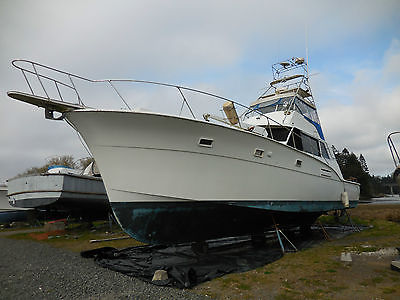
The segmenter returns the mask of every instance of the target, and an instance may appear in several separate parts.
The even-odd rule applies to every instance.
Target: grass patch
[[[375,277],[370,280],[375,284],[383,282],[384,278],[383,280],[383,277]]]
[[[395,288],[388,287],[383,288],[381,289],[384,294],[391,294],[397,291],[396,290]]]
[[[238,288],[241,290],[250,290],[251,289],[250,285],[249,285],[242,283],[238,285]]]
[[[142,245],[144,244],[131,238],[122,240],[107,241],[98,243],[90,243],[90,240],[97,240],[127,236],[118,226],[113,226],[111,232],[107,222],[99,221],[90,225],[86,223],[72,223],[67,225],[65,231],[53,232],[49,232],[47,233],[43,231],[32,233],[17,233],[7,236],[7,238],[22,240],[33,240],[48,244],[49,245],[54,247],[67,249],[74,252],[79,252],[104,247],[124,248],[129,247]]]
[[[338,292],[349,288],[346,286],[332,286],[328,288],[330,289],[329,290],[333,292]]]
[[[327,269],[326,272],[332,273],[336,273],[338,271],[334,269]]]

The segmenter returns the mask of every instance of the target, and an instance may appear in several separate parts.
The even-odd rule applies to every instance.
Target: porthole
[[[199,142],[198,143],[199,146],[211,148],[213,144],[213,139],[205,138],[200,138]]]
[[[258,149],[256,148],[254,152],[254,156],[257,157],[262,158],[264,154],[264,150],[260,149]]]

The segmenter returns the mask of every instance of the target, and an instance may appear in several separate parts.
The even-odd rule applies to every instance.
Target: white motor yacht
[[[12,98],[45,108],[45,117],[51,119],[64,119],[80,133],[95,159],[103,178],[112,209],[122,228],[135,239],[149,243],[171,243],[206,240],[220,237],[261,233],[273,225],[307,228],[324,212],[357,206],[360,188],[359,184],[343,178],[334,154],[323,133],[309,83],[307,64],[304,59],[295,57],[273,65],[273,79],[266,91],[248,106],[233,100],[202,91],[177,85],[137,80],[91,80],[29,61],[19,60],[13,61],[13,65],[22,71],[30,89],[30,93],[11,91],[7,93]],[[119,83],[136,85],[140,84],[174,89],[178,93],[181,105],[176,113],[152,112],[133,109],[121,110],[90,108],[84,103],[76,86],[78,81],[94,84],[103,83],[109,85],[129,108],[128,101],[117,87]],[[192,104],[191,99],[197,100],[203,96],[217,104],[217,112],[210,112],[208,106]],[[67,101],[59,90],[61,86],[72,90],[76,95],[77,101]],[[47,75],[42,69],[66,76],[66,81]],[[57,93],[51,96],[44,82],[55,85]],[[34,91],[32,82],[38,80],[41,92]],[[62,114],[55,118],[54,111]]]

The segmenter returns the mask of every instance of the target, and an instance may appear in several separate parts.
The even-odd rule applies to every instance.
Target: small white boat
[[[94,176],[88,172],[92,166],[89,166],[85,171],[72,169],[64,166],[51,166],[47,172],[39,175],[26,176],[13,178],[8,180],[8,195],[10,206],[17,208],[32,208],[36,209],[70,213],[72,215],[78,215],[83,217],[102,216],[106,217],[109,210],[109,203],[102,179],[98,176]]]
[[[64,119],[80,133],[95,158],[103,177],[113,212],[124,230],[138,240],[150,243],[170,243],[205,240],[218,237],[260,233],[277,223],[281,226],[310,226],[323,212],[356,206],[359,198],[359,184],[344,179],[331,149],[325,139],[320,123],[308,79],[307,65],[302,58],[293,58],[273,65],[273,79],[267,91],[248,106],[210,93],[175,85],[136,80],[89,80],[66,72],[58,71],[71,79],[70,83],[44,76],[35,68],[21,67],[25,63],[54,71],[58,70],[30,62],[14,60],[13,65],[38,79],[46,95],[42,96],[34,92],[28,79],[31,94],[11,91],[7,93],[12,98],[46,108],[46,118],[56,119],[52,111],[63,113],[58,119]],[[176,113],[146,112],[135,110],[117,110],[93,109],[85,106],[71,78],[88,82],[109,84],[130,108],[116,87],[117,82],[150,84],[176,89],[181,97],[180,111]],[[57,86],[62,84],[76,92],[78,103],[65,102],[60,92],[56,98],[49,95],[41,81],[49,81]],[[222,101],[218,107],[226,116],[218,112],[211,114],[206,106],[191,105],[187,94],[194,94],[193,99],[204,95],[215,102]],[[189,116],[181,115],[186,108]]]
[[[10,223],[16,221],[25,221],[27,218],[27,213],[28,213],[26,208],[17,208],[10,205],[7,196],[7,186],[4,184],[0,184],[0,223]]]

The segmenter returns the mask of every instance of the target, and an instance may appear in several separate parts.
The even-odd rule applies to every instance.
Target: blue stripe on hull
[[[169,244],[185,242],[202,241],[215,238],[262,233],[273,225],[274,221],[284,227],[310,225],[324,212],[334,209],[344,208],[340,202],[326,202],[322,201],[308,202],[301,201],[273,202],[266,202],[151,202],[111,202],[112,209],[124,230],[135,239],[149,244]],[[351,206],[357,205],[354,201]]]

